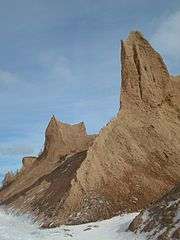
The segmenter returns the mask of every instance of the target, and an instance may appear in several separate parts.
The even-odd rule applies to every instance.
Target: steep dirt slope
[[[142,234],[142,233],[146,235],[146,239],[161,240],[173,240],[180,239],[180,182],[177,186],[172,189],[169,193],[164,196],[158,201],[147,209],[143,211],[135,218],[131,224],[130,223],[129,229],[137,234]]]
[[[0,192],[0,200],[2,205],[7,205],[23,212],[30,212],[40,220],[42,219],[45,226],[48,219],[54,214],[59,203],[62,202],[70,187],[70,183],[73,178],[76,177],[76,171],[80,166],[83,160],[85,159],[87,150],[92,144],[95,138],[95,135],[87,135],[85,127],[83,123],[72,125],[61,123],[53,116],[46,130],[45,138],[44,151],[37,157],[26,157],[22,159],[23,165],[21,170],[15,175],[8,173],[4,180],[4,184]]]
[[[180,107],[180,76],[174,76],[176,77],[172,77],[173,81],[174,89],[176,97],[176,101],[177,105],[179,105]]]
[[[53,117],[46,132],[46,138],[44,151],[33,163],[31,169],[25,170],[9,185],[0,190],[0,199],[2,203],[20,210],[33,212],[38,218],[43,220],[45,226],[56,226],[66,222],[72,224],[93,221],[110,217],[120,212],[129,212],[141,209],[157,199],[180,180],[180,116],[178,92],[174,88],[175,83],[170,76],[161,56],[155,51],[139,32],[132,32],[126,41],[122,42],[122,82],[120,112],[105,128],[100,131],[93,144],[94,136],[88,136],[84,132],[84,126],[80,124],[76,132],[76,126],[70,127],[60,123]]]
[[[176,182],[180,180],[180,164],[179,160],[180,152],[180,123],[179,110],[171,78],[165,65],[161,57],[150,45],[139,32],[132,32],[126,41],[122,42],[122,77],[121,108],[118,116],[114,119],[102,130],[92,146],[87,153],[87,157],[77,172],[77,179],[72,181],[72,185],[68,197],[64,203],[65,211],[59,211],[56,224],[67,222],[74,223],[98,220],[98,219],[110,217],[118,212],[126,212],[135,211],[143,208],[156,199],[173,186]]]

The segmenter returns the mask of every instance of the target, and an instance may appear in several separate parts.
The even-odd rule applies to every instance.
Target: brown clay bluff
[[[161,57],[151,46],[140,32],[131,32],[127,40],[122,41],[121,54],[122,76],[120,109],[116,117],[101,130],[98,136],[87,135],[84,124],[69,125],[59,122],[54,116],[51,120],[45,134],[45,145],[42,154],[28,164],[26,160],[24,166],[9,184],[5,184],[0,191],[0,200],[2,204],[22,212],[29,212],[42,222],[44,227],[51,227],[63,224],[73,224],[87,222],[111,217],[119,213],[136,211],[143,208],[166,192],[180,180],[180,104],[178,92],[180,81],[170,76],[166,66]]]

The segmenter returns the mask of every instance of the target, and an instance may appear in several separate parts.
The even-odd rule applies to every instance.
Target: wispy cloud
[[[59,53],[55,53],[50,51],[48,52],[47,52],[40,54],[39,61],[39,63],[46,73],[46,77],[47,81],[54,82],[52,83],[56,82],[65,84],[69,81],[71,81],[73,76],[71,67],[70,66],[68,58],[65,57]]]
[[[170,15],[162,17],[157,24],[157,26],[154,34],[152,38],[152,41],[155,46],[166,56],[173,58],[175,59],[173,60],[180,60],[180,43],[179,45],[180,39],[180,10],[178,10],[175,12],[170,14]]]
[[[12,156],[21,154],[24,155],[30,155],[34,153],[32,152],[34,152],[32,147],[30,146],[23,145],[13,146],[8,146],[0,145],[0,155],[4,156],[8,155],[6,156],[11,156],[12,154]]]
[[[16,75],[17,74],[11,73],[11,72],[0,69],[0,86],[8,87],[9,86],[16,83],[18,80],[18,79]]]

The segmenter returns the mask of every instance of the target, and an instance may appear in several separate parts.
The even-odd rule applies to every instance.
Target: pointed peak
[[[59,121],[54,114],[53,114],[51,118],[49,123],[54,123],[52,122],[58,123]]]
[[[83,121],[76,124],[81,130],[82,128],[82,130],[86,136],[87,134],[86,127],[84,122]]]
[[[85,127],[85,123],[82,121],[83,122],[76,123],[76,125],[83,126]]]
[[[144,39],[144,37],[143,33],[142,33],[139,31],[131,31],[128,36],[127,40],[143,39]]]
[[[52,115],[52,116],[47,127],[48,130],[50,128],[56,126],[59,124],[59,120],[54,116],[56,115]]]
[[[58,121],[55,115],[53,114],[51,118],[51,120]]]
[[[121,107],[129,103],[129,107],[135,105],[139,107],[143,105],[148,105],[151,107],[160,106],[162,102],[166,101],[166,99],[169,101],[171,97],[171,92],[172,88],[169,74],[167,68],[160,55],[155,51],[147,40],[143,36],[143,34],[137,31],[135,31],[130,33],[127,39],[123,42],[121,47],[122,73],[121,103]]]
[[[134,31],[130,32],[126,40],[121,42],[124,43],[128,45],[135,45],[141,43],[147,45],[145,46],[150,46],[149,42],[147,41],[143,34],[144,33],[142,33],[139,31]]]

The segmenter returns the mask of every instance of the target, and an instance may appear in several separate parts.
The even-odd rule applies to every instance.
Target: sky
[[[44,141],[44,131],[53,113],[59,120],[69,123],[85,122],[88,133],[96,133],[112,118],[116,115],[119,108],[120,82],[120,63],[119,59],[120,45],[120,40],[125,39],[131,30],[140,30],[144,35],[163,56],[171,74],[176,75],[180,74],[179,64],[180,60],[180,0],[174,0],[74,0],[0,0],[0,180],[7,170],[20,168],[22,156],[37,155],[42,148]]]

